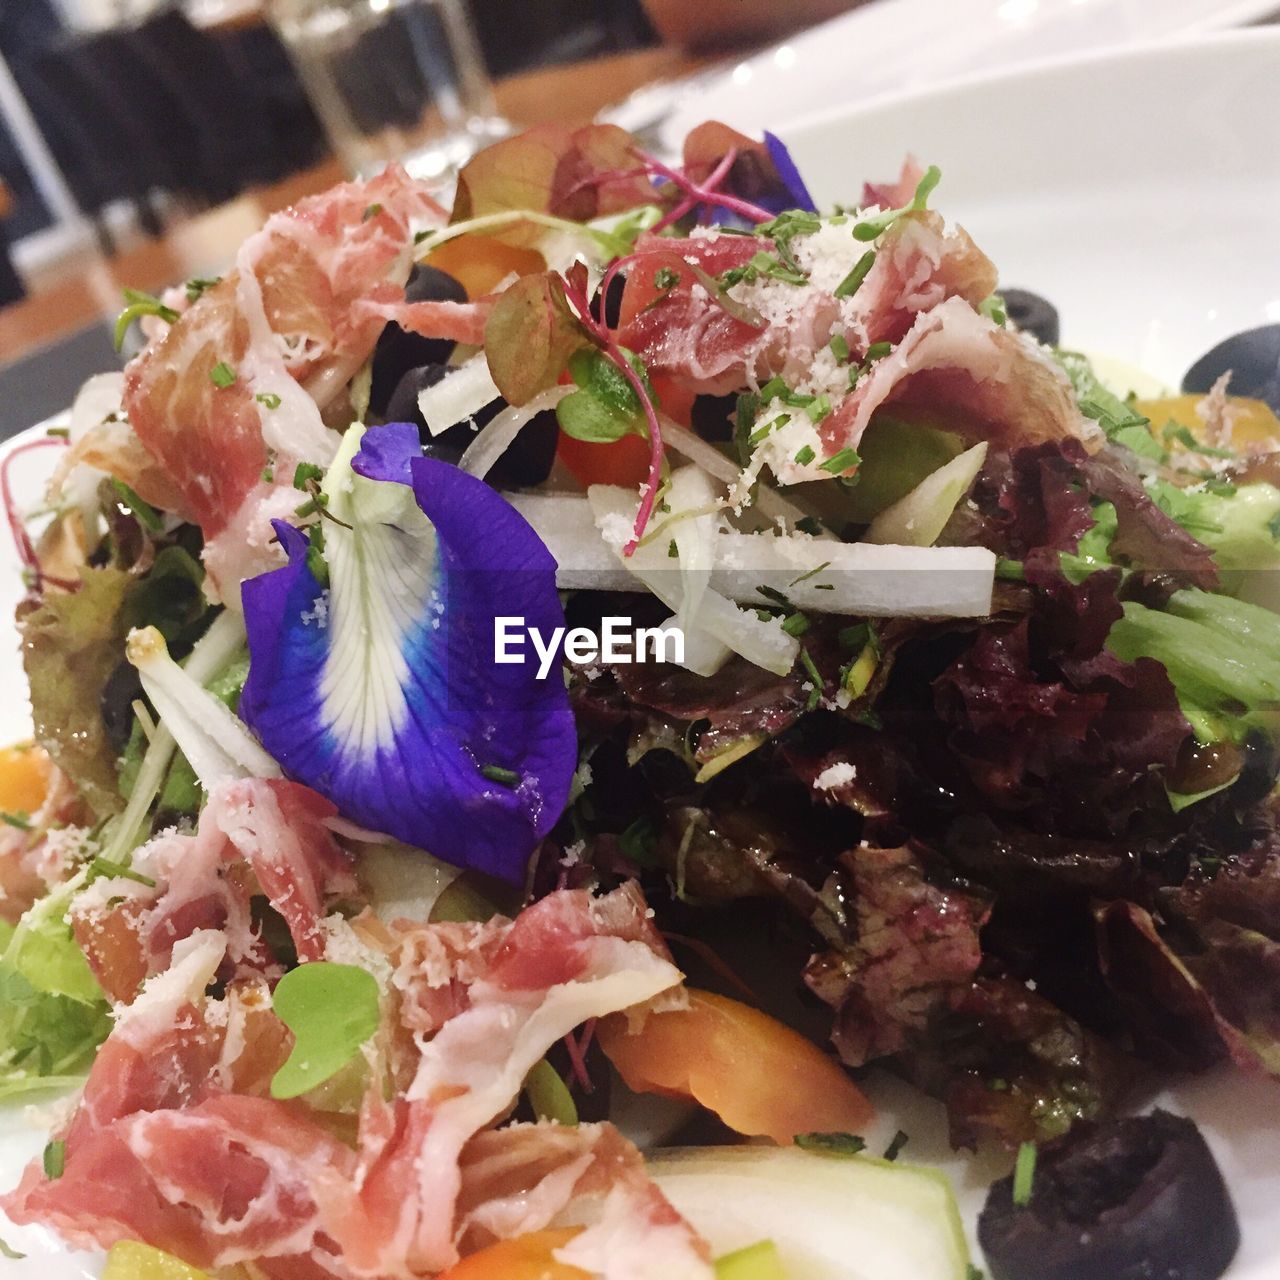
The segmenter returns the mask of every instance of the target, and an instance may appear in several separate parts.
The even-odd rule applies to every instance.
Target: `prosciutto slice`
[[[343,184],[275,215],[241,247],[234,269],[207,291],[133,361],[126,372],[124,404],[139,440],[165,471],[181,498],[182,512],[200,524],[208,541],[229,530],[228,541],[257,551],[256,562],[267,560],[268,528],[258,548],[252,539],[257,514],[273,483],[289,487],[297,461],[328,462],[337,444],[319,415],[369,355],[387,319],[382,309],[403,303],[415,228],[443,223],[444,213],[422,185],[394,166],[370,181]],[[225,550],[210,561],[225,598],[235,601],[230,577],[247,575]],[[277,458],[276,477],[269,485],[261,479],[272,453]]]
[[[250,1262],[272,1280],[417,1280],[450,1267],[463,1253],[536,1224],[588,1226],[569,1246],[575,1259],[611,1280],[709,1280],[706,1247],[647,1180],[638,1153],[607,1125],[565,1131],[546,1125],[491,1130],[510,1110],[529,1070],[557,1040],[588,1019],[679,994],[680,977],[655,932],[639,891],[632,885],[597,900],[584,891],[555,892],[510,921],[383,928],[387,945],[370,968],[395,973],[388,1009],[410,1009],[402,1028],[383,1038],[409,1059],[408,1089],[391,1103],[383,1100],[383,1062],[377,1059],[353,1146],[339,1141],[316,1110],[258,1095],[269,1072],[249,1058],[249,1039],[282,1047],[259,986],[242,995],[238,1012],[204,994],[226,952],[221,931],[200,929],[174,947],[171,969],[149,979],[98,1056],[81,1103],[64,1135],[66,1154],[63,1176],[49,1180],[37,1161],[0,1206],[15,1222],[44,1222],[81,1247],[105,1247],[120,1239],[141,1239],[207,1268]]]
[[[299,958],[312,961],[324,955],[324,941],[320,926],[326,899],[355,890],[350,860],[334,840],[327,824],[337,812],[329,802],[300,784],[276,779],[243,779],[215,788],[203,809],[197,834],[162,833],[134,854],[134,870],[155,881],[154,888],[123,878],[103,879],[74,903],[70,917],[78,939],[104,989],[120,1003],[132,1000],[141,977],[167,969],[174,946],[199,930],[218,930],[228,960],[263,971],[272,959],[250,916],[250,897],[256,885],[287,923]]]
[[[952,297],[917,317],[908,332],[890,354],[875,363],[848,398],[818,426],[829,455],[845,447],[856,448],[875,411],[884,405],[925,407],[974,441],[991,440],[1011,448],[1074,437],[1092,449],[1102,445],[1101,429],[1081,414],[1066,374],[1034,340],[995,325],[959,297]]]

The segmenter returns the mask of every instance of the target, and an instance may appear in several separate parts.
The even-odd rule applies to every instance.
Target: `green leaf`
[[[1081,353],[1059,349],[1053,354],[1066,373],[1073,386],[1080,410],[1084,415],[1097,421],[1109,439],[1115,439],[1124,428],[1138,427],[1145,431],[1150,421],[1101,383],[1087,358]],[[1132,449],[1139,438],[1136,433],[1129,432],[1120,441]],[[1165,456],[1158,444],[1151,440],[1161,457]]]
[[[557,418],[563,430],[573,438],[596,443],[612,442],[631,432],[644,433],[645,419],[640,401],[631,384],[616,364],[597,348],[591,347],[576,351],[568,361],[568,369],[579,389],[563,398],[557,406]],[[644,366],[634,354],[623,351],[648,393],[652,396]]]
[[[1280,488],[1260,482],[1219,490],[1204,486],[1185,488],[1163,481],[1150,481],[1146,487],[1157,505],[1183,528],[1212,549],[1215,560],[1224,573],[1224,585],[1234,588],[1244,570],[1271,570],[1280,565],[1280,546],[1277,541],[1277,531],[1280,527]]]
[[[834,1133],[814,1132],[795,1135],[794,1141],[796,1146],[806,1150],[826,1154],[842,1156],[854,1156],[864,1151],[866,1146],[864,1139],[857,1135],[845,1133]]]
[[[493,381],[509,404],[522,406],[540,392],[556,384],[572,353],[590,343],[586,332],[571,310],[565,295],[563,280],[555,271],[521,277],[498,297],[485,327],[485,351]]]
[[[277,1100],[297,1097],[330,1079],[355,1058],[364,1044],[376,1033],[379,1023],[379,988],[370,972],[352,965],[317,962],[302,965],[283,976],[272,997],[275,1011],[296,1039],[289,1058],[273,1077],[269,1091]]]
[[[921,178],[911,201],[902,207],[885,211],[869,218],[862,219],[853,228],[854,239],[865,242],[876,239],[904,215],[913,212],[919,212],[927,208],[928,197],[941,181],[941,170],[936,166],[930,166]]]
[[[1253,728],[1280,737],[1280,614],[1229,597],[1196,590],[1176,591],[1162,612],[1134,602],[1125,602],[1124,615],[1114,623],[1106,641],[1108,649],[1127,662],[1145,656],[1162,663],[1174,685],[1181,708],[1201,741],[1210,742],[1227,738],[1240,743]]]
[[[578,1125],[578,1114],[572,1095],[560,1076],[546,1059],[541,1059],[532,1069],[524,1081],[524,1090],[538,1120],[548,1120],[567,1126]]]
[[[114,568],[82,569],[80,590],[68,593],[47,593],[41,605],[22,621],[23,659],[29,686],[36,738],[99,815],[109,815],[121,807],[116,781],[116,752],[109,741],[99,706],[102,689],[123,658],[124,642],[130,623],[125,604],[135,582],[127,572]]]

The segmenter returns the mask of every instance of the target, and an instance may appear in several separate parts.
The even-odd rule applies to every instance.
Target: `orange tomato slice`
[[[569,1228],[531,1233],[495,1244],[470,1255],[442,1275],[438,1280],[591,1280],[590,1272],[555,1261],[553,1251],[567,1244],[581,1228]]]
[[[1231,447],[1242,450],[1253,445],[1274,445],[1280,438],[1280,420],[1264,401],[1244,397],[1231,396],[1227,398],[1232,410]],[[1134,406],[1137,412],[1150,419],[1152,432],[1158,440],[1165,425],[1172,421],[1188,428],[1198,440],[1203,437],[1204,423],[1195,410],[1204,397],[1192,394],[1152,400],[1138,400]]]
[[[802,1035],[751,1006],[706,991],[688,989],[690,1008],[650,1014],[639,1031],[631,1034],[625,1016],[619,1014],[600,1023],[599,1036],[602,1047],[630,1089],[693,1099],[719,1116],[731,1128],[744,1135],[766,1136],[783,1146],[792,1142],[796,1134],[811,1132],[857,1133],[874,1114],[868,1101],[838,1063]]]
[[[29,815],[38,811],[44,802],[50,782],[52,767],[49,757],[43,748],[32,746],[17,746],[0,749],[0,812]]]
[[[546,270],[546,264],[541,254],[535,250],[508,245],[499,240],[483,235],[464,235],[443,244],[428,255],[426,262],[454,277],[465,289],[469,299],[474,300],[492,292],[502,280],[513,273],[521,276]]]

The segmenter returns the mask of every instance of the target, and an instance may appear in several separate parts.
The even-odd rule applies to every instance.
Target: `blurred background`
[[[581,124],[607,111],[656,150],[671,149],[690,122],[711,114],[751,131],[849,100],[933,83],[983,67],[1109,43],[1193,35],[1199,30],[1270,19],[1278,0],[736,0],[0,0],[0,436],[11,434],[65,406],[84,376],[115,364],[108,327],[125,285],[153,292],[188,278],[217,273],[267,213],[351,174],[369,172],[395,158],[444,183],[473,150],[506,131],[541,123]]]

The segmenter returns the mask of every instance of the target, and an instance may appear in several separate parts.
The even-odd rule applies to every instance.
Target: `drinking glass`
[[[367,177],[392,161],[402,162],[415,177],[432,178],[455,171],[479,148],[510,130],[498,114],[478,43],[462,0],[269,0],[267,12],[286,46],[337,155],[353,176]]]

